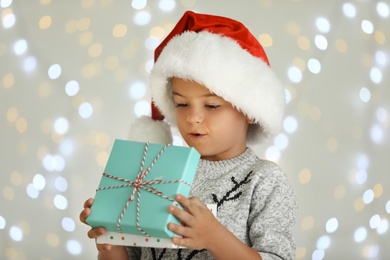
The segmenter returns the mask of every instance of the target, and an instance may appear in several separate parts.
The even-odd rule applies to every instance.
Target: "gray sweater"
[[[191,196],[196,196],[206,204],[217,204],[217,219],[243,242],[258,252],[264,260],[275,259],[295,259],[295,243],[293,237],[293,229],[295,225],[297,206],[295,194],[286,177],[278,165],[272,162],[259,159],[249,147],[244,153],[234,158],[222,161],[211,161],[201,160],[191,189]],[[203,259],[214,259],[205,249],[200,251],[185,249],[140,248],[128,247],[129,259],[171,259]]]

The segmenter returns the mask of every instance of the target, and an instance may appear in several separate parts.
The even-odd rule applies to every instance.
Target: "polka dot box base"
[[[172,243],[171,239],[167,238],[146,237],[146,236],[128,234],[116,232],[112,232],[106,231],[104,234],[98,237],[96,242],[100,244],[106,244],[126,246],[148,247],[159,248],[183,248]],[[215,217],[217,217],[217,204],[205,204],[210,210]]]
[[[97,243],[102,244],[106,243],[107,244],[127,246],[147,247],[160,248],[182,248],[172,243],[171,239],[160,238],[150,237],[135,235],[127,234],[116,232],[107,232],[97,238]]]

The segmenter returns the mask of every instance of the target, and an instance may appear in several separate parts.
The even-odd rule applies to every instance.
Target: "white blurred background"
[[[96,259],[95,242],[87,238],[88,227],[79,222],[78,216],[87,197],[93,197],[115,138],[126,139],[130,122],[137,116],[149,114],[148,74],[153,65],[153,50],[172,28],[185,10],[228,16],[243,22],[263,44],[273,68],[286,87],[287,105],[282,134],[273,140],[256,148],[258,154],[281,165],[296,190],[300,205],[296,229],[297,259],[390,259],[390,173],[389,169],[390,135],[390,79],[389,74],[390,52],[389,1],[344,0],[248,0],[244,1],[210,0],[82,0],[78,1],[42,0],[1,0],[0,57],[0,259]],[[181,145],[181,138],[175,137],[175,144]]]

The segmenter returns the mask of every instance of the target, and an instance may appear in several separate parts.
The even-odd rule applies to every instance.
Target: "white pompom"
[[[150,117],[144,116],[135,119],[131,124],[129,130],[128,139],[132,141],[145,142],[155,143],[160,144],[172,144],[172,136],[171,132],[170,127],[166,122],[158,120],[154,120]]]

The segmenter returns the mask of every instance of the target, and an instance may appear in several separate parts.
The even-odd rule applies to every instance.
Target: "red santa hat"
[[[145,129],[150,130],[144,141],[166,143],[172,141],[168,125],[162,126],[155,122],[163,119],[175,126],[175,118],[170,79],[174,77],[195,81],[203,85],[215,94],[223,98],[255,122],[248,129],[248,142],[250,143],[274,136],[279,132],[283,116],[285,101],[284,89],[270,66],[266,53],[259,42],[242,23],[225,17],[203,14],[198,14],[188,10],[179,21],[172,31],[155,50],[155,63],[150,76],[150,85],[152,96],[152,119],[142,119],[156,125],[153,130],[147,125],[138,126],[141,132],[145,132]]]

